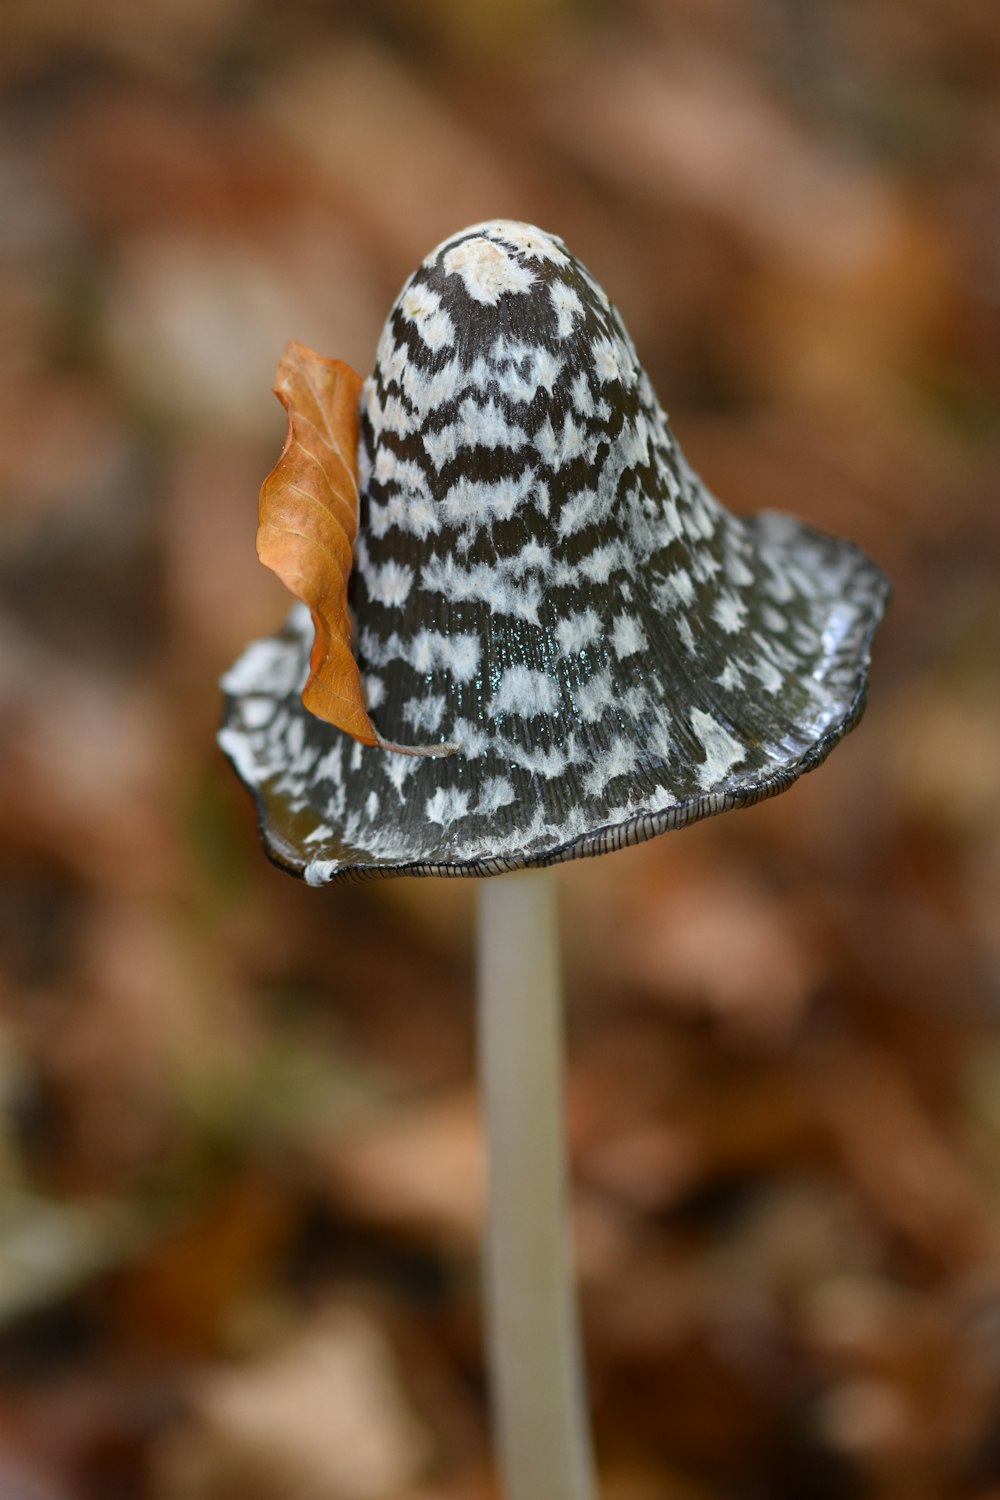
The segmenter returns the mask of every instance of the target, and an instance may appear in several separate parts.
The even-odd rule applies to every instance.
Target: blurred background
[[[419,258],[452,230],[490,216],[522,217],[561,234],[617,301],[689,457],[732,509],[785,508],[861,543],[892,577],[896,601],[878,638],[868,717],[822,769],[777,800],[560,873],[571,1055],[568,1094],[588,1366],[606,1500],[992,1500],[1000,1498],[1000,421],[1000,14],[993,0],[365,0],[88,0],[6,0],[0,20],[0,1377],[0,1495],[5,1500],[490,1500],[476,1261],[483,1185],[471,1029],[473,882],[403,880],[312,892],[271,868],[258,848],[250,803],[214,746],[218,676],[249,638],[274,629],[288,600],[253,554],[257,488],[281,447],[285,422],[269,387],[288,336],[367,371],[389,302]]]

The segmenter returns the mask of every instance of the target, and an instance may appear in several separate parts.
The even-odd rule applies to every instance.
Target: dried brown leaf
[[[352,652],[347,592],[358,520],[358,496],[356,463],[360,378],[346,363],[321,356],[293,339],[287,344],[279,364],[275,392],[289,416],[286,440],[279,460],[261,486],[257,549],[259,557],[311,611],[315,631],[309,674],[301,699],[308,710],[364,744],[409,754],[439,755],[452,753],[454,746],[438,745],[418,749],[385,742],[368,717],[358,667]]]

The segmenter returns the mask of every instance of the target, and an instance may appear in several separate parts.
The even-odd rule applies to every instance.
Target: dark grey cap
[[[433,251],[407,283],[389,315],[364,392],[359,457],[360,519],[351,589],[358,659],[372,718],[384,739],[408,744],[457,743],[451,757],[417,758],[363,745],[304,710],[300,699],[313,629],[306,606],[294,607],[280,635],[252,643],[223,679],[226,702],[220,743],[256,799],[265,847],[275,861],[315,885],[341,878],[406,874],[482,875],[602,853],[776,793],[819,764],[864,710],[871,638],[889,595],[884,575],[858,548],[775,512],[737,518],[721,507],[687,465],[616,310],[559,239],[523,223],[494,221],[461,231]]]

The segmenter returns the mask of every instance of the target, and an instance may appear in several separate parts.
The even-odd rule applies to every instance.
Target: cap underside
[[[484,875],[603,853],[780,791],[820,762],[863,712],[871,638],[888,598],[885,578],[857,548],[774,512],[741,519],[722,509],[687,466],[618,317],[603,293],[559,241],[536,230],[500,222],[465,231],[435,250],[405,287],[388,320],[365,398],[360,451],[361,517],[351,589],[357,653],[373,719],[384,738],[403,743],[457,742],[456,755],[421,759],[359,744],[306,712],[300,700],[313,633],[307,609],[297,605],[279,636],[253,643],[223,680],[226,702],[220,742],[257,802],[264,845],[273,860],[312,883],[399,874]]]

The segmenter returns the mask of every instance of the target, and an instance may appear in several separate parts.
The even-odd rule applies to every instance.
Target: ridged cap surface
[[[821,761],[863,712],[871,638],[889,593],[882,572],[857,548],[774,512],[736,518],[715,501],[685,461],[616,310],[560,240],[529,225],[497,220],[465,230],[437,247],[410,278],[389,315],[364,393],[359,457],[360,521],[351,586],[358,659],[372,717],[384,738],[403,743],[457,742],[452,757],[421,759],[363,746],[306,712],[299,700],[313,635],[308,610],[297,605],[279,636],[253,643],[223,679],[226,702],[220,742],[257,801],[265,847],[277,862],[316,885],[338,878],[402,874],[481,875],[600,853],[779,791]]]

